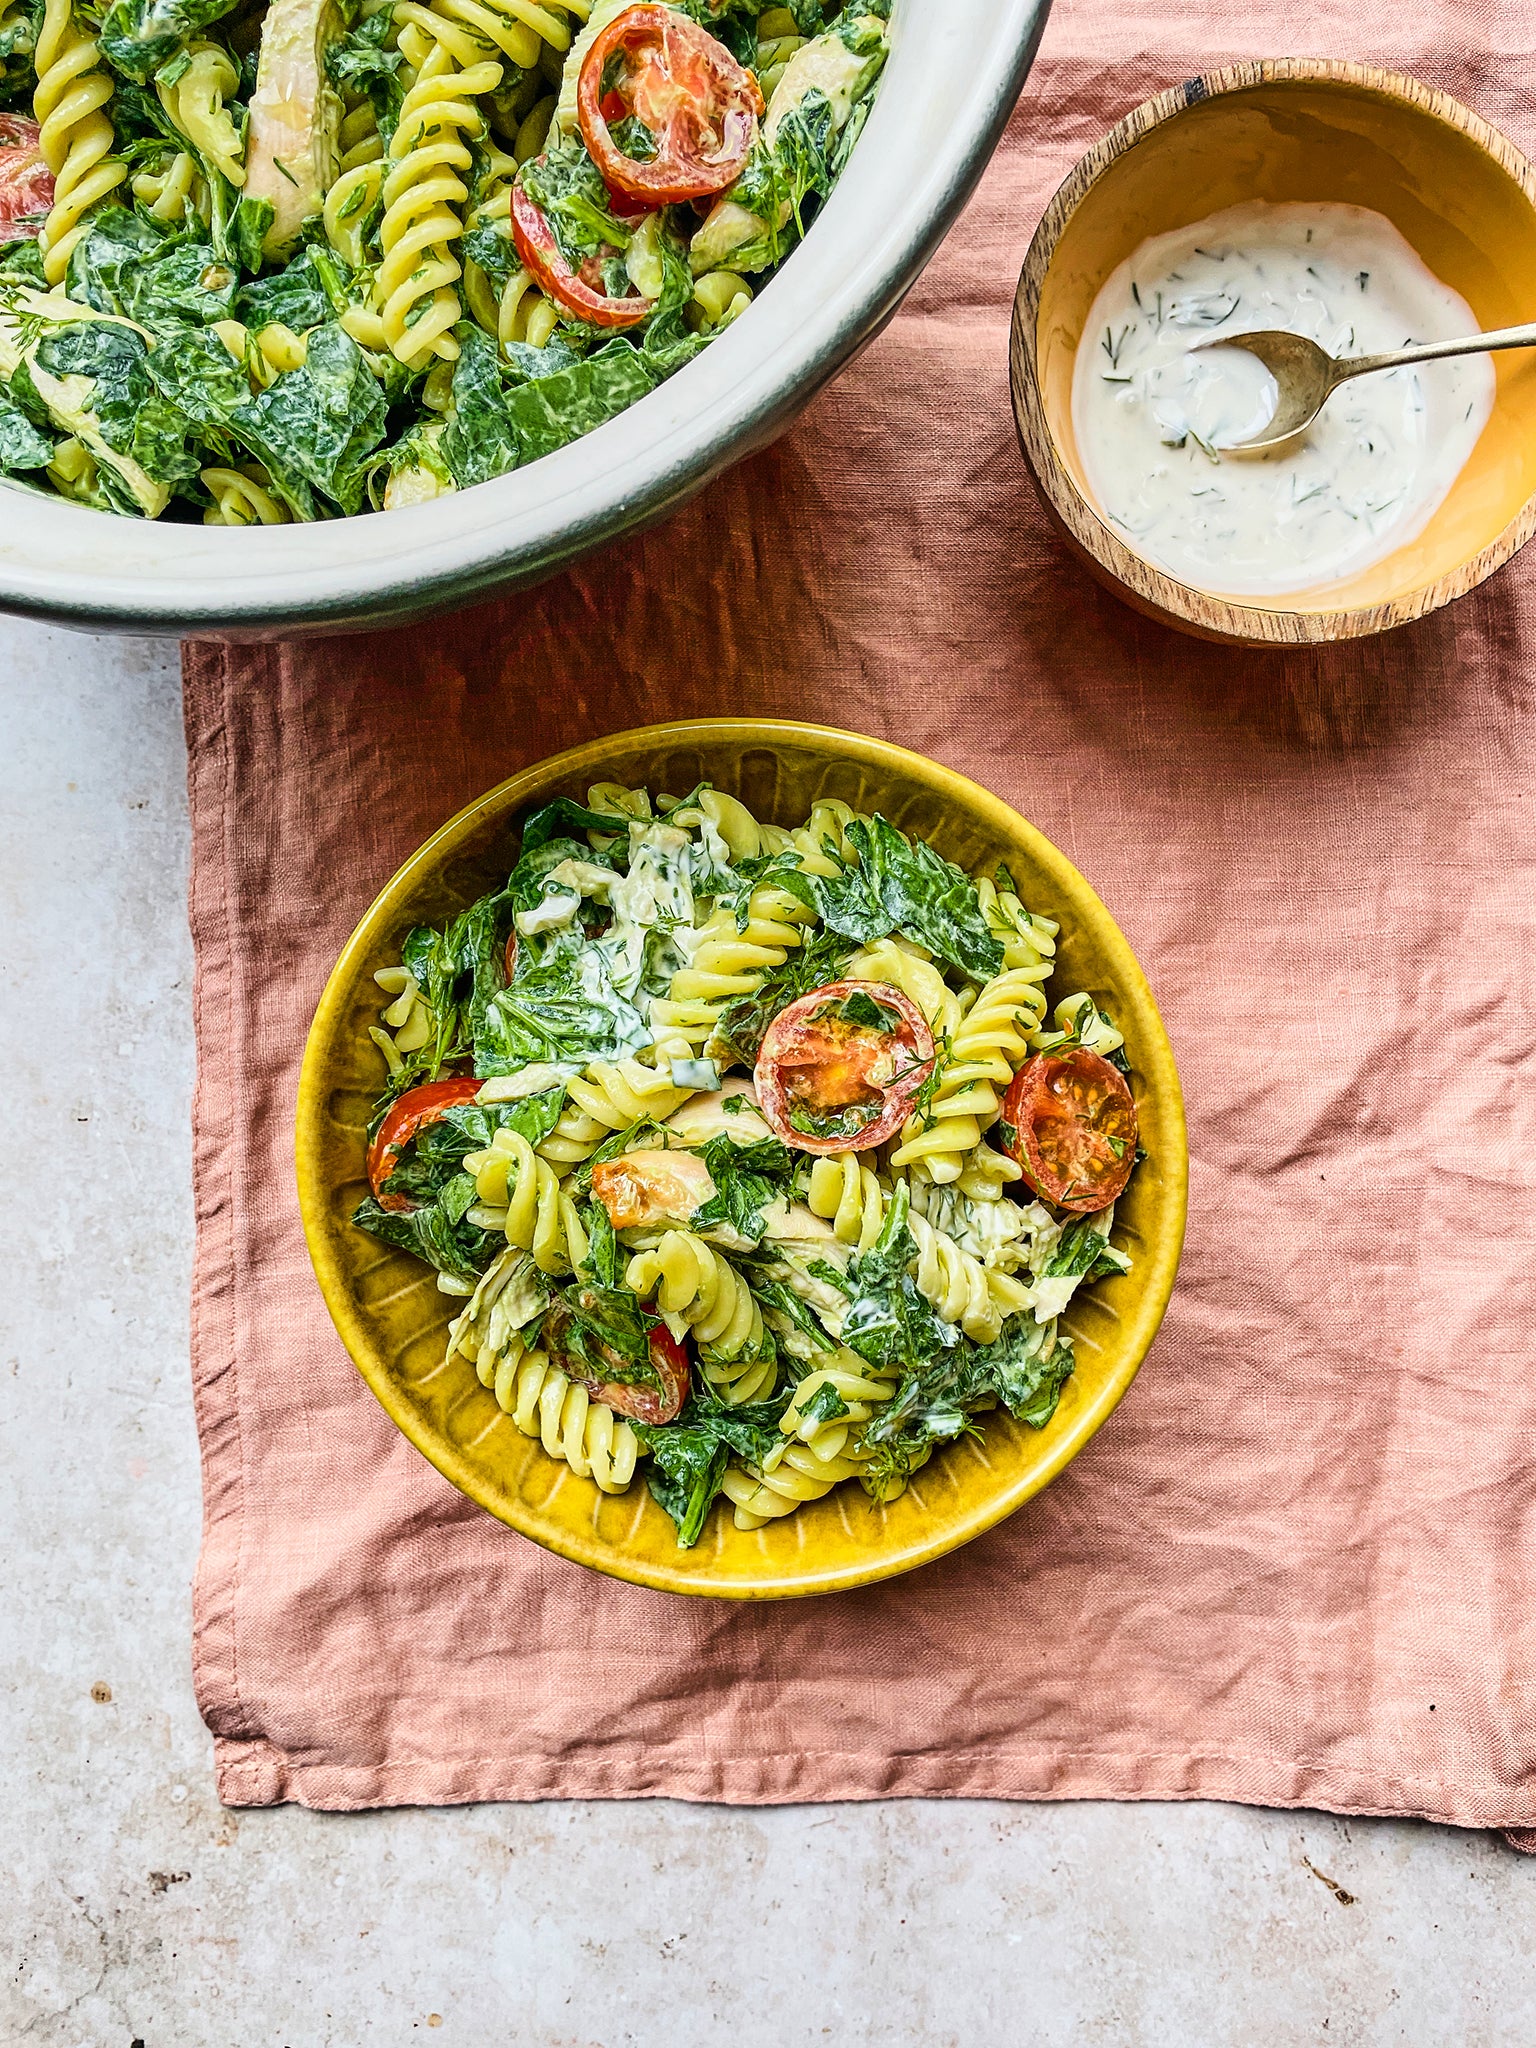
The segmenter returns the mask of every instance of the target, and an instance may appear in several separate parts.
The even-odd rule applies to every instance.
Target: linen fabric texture
[[[1010,133],[970,208],[892,325],[786,435],[661,527],[527,594],[402,633],[277,646],[186,648],[197,1001],[195,1372],[207,1510],[194,1617],[197,1683],[226,1803],[327,1806],[591,1796],[763,1802],[934,1796],[1215,1798],[1536,1830],[1536,1570],[1531,1477],[1536,1442],[1533,1032],[1536,562],[1521,562],[1440,616],[1383,639],[1323,651],[1251,654],[1195,643],[1141,619],[1091,583],[1049,531],[1017,458],[1005,379],[1010,295],[1032,226],[1070,163],[1130,105],[1194,70],[1310,48],[1396,65],[1461,96],[1529,147],[1533,15],[1520,4],[1323,7],[1062,0]],[[293,1184],[292,1115],[305,1030],[336,953],[394,866],[460,806],[525,764],[609,729],[716,712],[816,718],[923,750],[1001,793],[1063,848],[1101,892],[1145,965],[1182,1064],[1193,1158],[1188,1249],[1165,1327],[1121,1409],[1066,1473],[1010,1521],[940,1564],[860,1593],[758,1606],[683,1599],[611,1582],[542,1551],[460,1497],[387,1421],[334,1335],[307,1261]]]

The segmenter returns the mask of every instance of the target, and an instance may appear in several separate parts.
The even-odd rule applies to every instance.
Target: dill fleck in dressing
[[[1489,418],[1496,379],[1487,355],[1397,369],[1353,380],[1334,394],[1299,446],[1261,457],[1225,453],[1266,426],[1277,398],[1274,380],[1257,358],[1238,348],[1190,352],[1210,342],[1270,327],[1305,334],[1335,356],[1363,356],[1477,331],[1478,321],[1465,300],[1434,277],[1392,223],[1378,213],[1343,203],[1255,201],[1147,241],[1113,272],[1097,296],[1077,352],[1073,396],[1073,428],[1090,493],[1113,532],[1155,565],[1199,588],[1234,595],[1275,595],[1330,584],[1375,562],[1417,535],[1449,492]]]

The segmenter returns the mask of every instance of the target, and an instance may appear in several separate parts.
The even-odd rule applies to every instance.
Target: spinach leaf
[[[148,85],[156,70],[196,35],[232,10],[237,0],[113,0],[102,19],[98,48],[111,66],[139,84]]]
[[[1064,1228],[1055,1248],[1038,1271],[1041,1278],[1067,1277],[1091,1279],[1130,1271],[1130,1260],[1109,1243],[1095,1216],[1077,1218]]]
[[[1074,1369],[1075,1360],[1069,1338],[1055,1336],[1053,1324],[1038,1324],[1028,1311],[1008,1318],[994,1344],[976,1350],[972,1366],[978,1388],[989,1390],[1018,1419],[1037,1429],[1045,1427],[1055,1413],[1062,1388]]]
[[[226,254],[246,272],[254,276],[262,266],[264,239],[275,217],[275,209],[270,201],[241,194],[224,225],[223,243]]]
[[[851,1298],[842,1333],[842,1343],[879,1369],[918,1372],[960,1342],[960,1330],[940,1318],[917,1287],[908,1269],[918,1258],[918,1245],[908,1225],[909,1195],[906,1181],[898,1181],[880,1233],[868,1250],[852,1258],[846,1275]]]
[[[849,1414],[851,1410],[831,1381],[825,1381],[798,1411],[803,1418],[817,1422],[832,1421]]]
[[[737,1143],[724,1132],[703,1146],[701,1155],[717,1190],[690,1218],[690,1227],[696,1234],[725,1225],[753,1244],[760,1242],[764,1227],[761,1211],[785,1191],[797,1167],[794,1155],[779,1141],[771,1138],[744,1145]]]
[[[110,320],[89,320],[63,325],[40,341],[34,354],[38,367],[59,378],[79,376],[91,379],[94,388],[83,403],[96,416],[102,436],[110,447],[137,460],[151,477],[162,483],[185,482],[196,475],[202,458],[189,441],[189,420],[153,388],[147,364],[148,352],[138,332]],[[103,472],[102,482],[110,492],[115,488],[113,473]],[[125,510],[141,509],[130,503]]]
[[[331,81],[341,90],[369,99],[381,137],[387,145],[395,133],[405,89],[398,75],[404,60],[400,52],[387,46],[393,23],[393,7],[387,4],[352,28],[346,36],[331,45],[326,54],[326,69]]]
[[[239,287],[236,316],[254,332],[272,322],[280,322],[299,335],[326,322],[335,310],[314,250],[308,248],[277,272]]]
[[[660,1387],[660,1377],[650,1358],[649,1338],[660,1319],[644,1308],[635,1294],[625,1286],[585,1283],[558,1290],[546,1334],[553,1351],[566,1353],[586,1369],[582,1376],[599,1382]]]
[[[816,911],[830,929],[867,945],[898,931],[973,978],[984,982],[1000,971],[1004,951],[987,927],[973,882],[925,842],[911,840],[878,814],[869,824],[857,818],[849,824],[846,835],[860,857],[858,864],[831,878],[797,873],[783,875],[781,884]]]
[[[248,402],[251,395],[249,377],[218,336],[205,329],[191,328],[163,336],[149,356],[147,367],[149,377],[163,397],[175,404],[194,424],[208,433],[226,429],[237,409]]]
[[[816,1351],[831,1351],[838,1348],[809,1304],[800,1297],[786,1281],[767,1277],[755,1270],[749,1270],[747,1275],[751,1292],[760,1305],[772,1314],[777,1314],[801,1332]]]
[[[201,232],[168,228],[143,212],[117,204],[105,206],[90,216],[70,258],[65,286],[71,298],[103,312],[124,315],[157,332],[187,324],[204,325],[231,315],[239,286],[238,273]]]
[[[558,838],[583,858],[596,859],[584,841],[575,842],[573,835],[590,831],[627,840],[629,820],[625,817],[595,812],[569,798],[559,797],[533,811],[524,821],[521,832],[521,849],[524,858]]]
[[[593,1200],[584,1205],[583,1219],[589,1238],[588,1269],[600,1287],[612,1290],[621,1286],[623,1261],[616,1233],[606,1208],[600,1201]]]
[[[54,441],[31,422],[24,411],[8,394],[0,393],[0,468],[23,471],[45,467],[53,459]]]
[[[349,513],[359,511],[364,493],[366,458],[383,441],[387,406],[362,351],[338,323],[326,323],[309,334],[305,364],[281,375],[233,417],[233,428],[265,463],[279,492],[302,518],[315,517],[314,492],[318,491]]]
[[[541,159],[524,165],[518,175],[524,190],[545,215],[563,257],[573,270],[604,249],[621,251],[629,244],[632,230],[615,216],[603,176],[579,137],[565,142],[552,138]]]
[[[710,1506],[719,1495],[731,1452],[758,1466],[783,1440],[779,1425],[790,1391],[769,1401],[730,1407],[700,1376],[677,1419],[662,1425],[633,1424],[636,1433],[653,1455],[649,1489],[677,1526],[679,1548],[691,1548],[697,1541]]]
[[[480,329],[461,324],[455,331],[462,345],[453,380],[454,408],[444,436],[444,453],[461,489],[511,471],[556,450],[610,420],[652,389],[662,374],[632,343],[616,338],[589,356],[538,380],[511,385],[498,364],[495,344]]]
[[[499,294],[520,266],[520,257],[510,234],[491,223],[468,228],[461,244],[465,258],[479,265]]]
[[[514,1072],[533,1061],[580,1068],[595,1060],[613,1060],[650,1042],[649,1028],[637,1009],[614,988],[600,953],[584,944],[581,933],[563,932],[551,949],[535,960],[530,949],[519,947],[513,983],[488,998],[476,1029],[476,1071],[483,1076]]]
[[[475,1180],[465,1173],[456,1173],[428,1204],[406,1212],[386,1210],[370,1195],[354,1213],[353,1222],[388,1244],[415,1254],[438,1270],[464,1280],[476,1281],[505,1242],[500,1233],[487,1233],[464,1219],[476,1200]]]

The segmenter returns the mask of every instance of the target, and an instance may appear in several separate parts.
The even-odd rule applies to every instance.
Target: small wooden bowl
[[[1511,558],[1536,529],[1536,351],[1496,355],[1497,394],[1489,423],[1446,500],[1420,534],[1366,570],[1270,604],[1231,601],[1182,583],[1133,553],[1101,520],[1088,491],[1074,436],[1071,405],[1074,359],[1093,300],[1110,272],[1146,239],[1243,201],[1335,200],[1372,208],[1389,218],[1437,276],[1465,297],[1485,330],[1536,318],[1536,174],[1512,145],[1458,102],[1401,76],[1342,61],[1288,60],[1245,64],[1190,80],[1135,109],[1083,158],[1057,192],[1032,239],[1016,293],[1010,352],[1012,397],[1021,446],[1047,512],[1096,578],[1139,610],[1199,637],[1247,645],[1316,643],[1371,634],[1411,621],[1468,592]]]

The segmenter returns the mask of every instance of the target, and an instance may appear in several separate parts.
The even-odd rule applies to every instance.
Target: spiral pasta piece
[[[153,159],[133,176],[130,188],[134,197],[157,219],[168,222],[180,221],[194,215],[206,219],[210,210],[206,187],[189,150],[168,150],[157,159]]]
[[[673,975],[666,997],[653,999],[650,1019],[659,1039],[698,1051],[707,1045],[727,1004],[755,992],[766,974],[780,966],[803,941],[803,927],[814,919],[814,912],[783,889],[767,881],[752,891],[745,925],[739,928],[734,913],[723,905],[710,914],[693,942],[687,964]]]
[[[1006,884],[1006,870],[1005,883],[1001,887],[995,877],[979,876],[974,879],[980,908],[991,935],[1004,947],[1004,969],[1026,968],[1044,963],[1046,969],[1039,979],[1048,979],[1054,960],[1059,924],[1029,912],[1014,889]]]
[[[265,472],[253,464],[241,469],[210,465],[199,472],[200,480],[215,502],[204,513],[204,523],[210,525],[253,526],[287,523],[290,516],[286,507],[267,490]],[[393,1050],[398,1039],[387,1041]]]
[[[1124,1038],[1108,1017],[1096,1007],[1090,994],[1079,991],[1062,999],[1056,1006],[1053,1018],[1055,1029],[1036,1028],[1030,1035],[1030,1046],[1037,1051],[1048,1051],[1065,1039],[1070,1039],[1105,1057],[1123,1046]]]
[[[717,1353],[723,1362],[751,1355],[758,1360],[768,1349],[759,1308],[743,1278],[713,1246],[681,1229],[664,1230],[655,1246],[634,1254],[624,1275],[629,1288],[644,1301],[654,1296],[661,1313],[679,1318],[692,1331],[698,1343]],[[732,1398],[746,1400],[738,1378],[731,1386]]]
[[[530,1252],[539,1271],[549,1274],[573,1273],[588,1256],[589,1241],[571,1196],[564,1191],[553,1168],[537,1155],[526,1137],[505,1126],[497,1130],[488,1149],[467,1155],[462,1167],[476,1179],[477,1207],[468,1211],[471,1219],[485,1229],[503,1229],[510,1244]]]
[[[547,1455],[565,1462],[578,1478],[591,1478],[602,1492],[613,1494],[627,1490],[643,1448],[629,1421],[591,1397],[586,1387],[569,1379],[542,1350],[530,1349],[516,1359],[499,1362],[489,1382],[499,1404],[524,1434],[538,1438]]]
[[[486,125],[476,101],[501,83],[501,63],[487,59],[475,37],[413,0],[402,0],[395,13],[406,21],[399,43],[415,72],[389,145],[379,235],[381,255],[376,276],[379,324],[384,343],[399,360],[415,368],[430,354],[453,360],[459,348],[450,331],[463,312],[456,285],[462,270],[452,247],[464,233],[460,211],[470,197],[467,176],[475,163],[470,143],[483,137]]]
[[[156,91],[172,124],[230,184],[238,188],[245,182],[244,141],[226,104],[238,91],[241,74],[225,49],[208,41],[190,44],[187,63],[171,83],[157,81]]]
[[[830,879],[843,872],[856,858],[856,851],[847,835],[847,827],[855,821],[867,822],[863,815],[841,800],[824,798],[813,804],[809,818],[804,825],[790,832],[790,842],[797,854],[802,872]]]
[[[911,1167],[939,1183],[958,1180],[983,1133],[998,1118],[1002,1098],[1016,1070],[1028,1057],[1044,1004],[1035,968],[1007,969],[987,984],[950,1035],[926,1110],[908,1120],[897,1148],[889,1155],[892,1168]]]
[[[748,1532],[792,1513],[806,1503],[821,1498],[843,1480],[862,1477],[869,1461],[839,1454],[821,1460],[810,1446],[793,1444],[771,1471],[748,1463],[734,1462],[724,1476],[722,1490],[734,1505],[734,1526]]]
[[[111,155],[116,138],[106,109],[114,93],[111,79],[98,64],[97,42],[76,23],[70,0],[46,0],[35,52],[37,80],[32,109],[40,127],[39,147],[55,181],[53,205],[38,239],[47,283],[62,282],[72,250],[84,232],[86,216],[127,178],[127,166]]]
[[[560,59],[571,49],[574,33],[570,18],[582,24],[590,11],[590,0],[550,0],[550,4],[540,4],[540,0],[434,0],[435,11],[469,30],[484,43],[498,49],[513,65],[526,72],[535,69],[548,53]],[[554,110],[551,96],[550,115]]]

